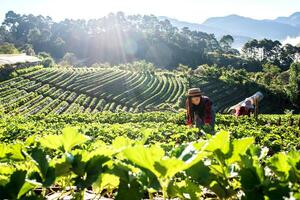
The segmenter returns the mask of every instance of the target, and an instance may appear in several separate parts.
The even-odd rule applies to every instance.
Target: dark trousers
[[[201,129],[205,125],[203,120],[197,115],[195,115],[195,123],[196,127]],[[214,110],[212,109],[211,113],[212,119],[212,120],[210,124],[210,128],[211,126],[212,133],[214,133],[215,119],[216,114]]]

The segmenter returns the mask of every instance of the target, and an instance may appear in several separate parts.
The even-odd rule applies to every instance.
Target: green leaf
[[[120,150],[127,147],[131,146],[134,142],[135,141],[131,140],[130,139],[123,136],[115,138],[113,142],[112,143],[113,148],[117,150]]]
[[[59,149],[63,148],[63,150],[67,152],[71,150],[72,148],[76,146],[85,143],[88,139],[89,141],[89,137],[79,133],[76,129],[69,127],[67,127],[62,130],[63,135],[50,135],[43,137],[45,138],[40,139],[40,142],[42,146],[52,149]]]
[[[123,151],[124,155],[127,159],[131,161],[135,164],[149,170],[157,176],[159,177],[161,175],[154,167],[155,162],[159,162],[163,158],[164,154],[164,150],[161,148],[156,146],[152,146],[149,148],[147,148],[141,145],[139,145],[134,147],[128,148]]]
[[[149,170],[153,173],[159,178],[170,178],[176,174],[177,172],[181,171],[186,167],[185,163],[181,160],[173,158],[163,158],[165,153],[163,149],[159,147],[155,146],[151,146],[150,148],[147,148],[141,145],[139,145],[134,147],[130,148],[124,150],[124,154],[126,158],[133,162],[135,164]]]
[[[41,186],[43,185],[35,181],[30,180],[26,180],[26,181],[21,188],[18,194],[18,198],[17,196],[18,200],[20,198],[31,190],[32,190],[39,186]]]
[[[62,148],[63,144],[62,143],[62,139],[61,135],[48,135],[44,137],[39,140],[42,146],[50,149],[57,149],[57,150],[61,148]]]
[[[41,150],[42,149],[34,148],[30,154],[32,159],[36,162],[33,163],[35,163],[40,171],[41,174],[43,178],[45,178],[47,173],[48,167],[49,169],[49,164],[47,159],[46,158],[46,153]]]
[[[115,175],[106,173],[102,173],[98,178],[97,181],[93,183],[92,188],[93,186],[93,191],[95,191],[97,193],[101,193],[104,189],[110,192],[112,192],[114,189],[118,188],[119,183],[120,183],[119,177]]]
[[[220,131],[209,140],[205,150],[208,151],[213,152],[217,150],[218,149],[224,154],[228,153],[229,152],[230,142],[230,136],[229,132],[225,131]]]
[[[199,186],[192,182],[187,180],[183,180],[185,181],[176,182],[169,185],[168,190],[168,195],[173,198],[179,197],[181,199],[187,199],[196,200],[200,199],[201,195],[201,190]]]
[[[0,187],[0,197],[4,197],[4,199],[17,199],[19,192],[23,186],[24,182],[25,184],[26,173],[28,172],[21,170],[17,170],[10,176],[10,180],[9,181],[5,186],[6,187]],[[5,196],[2,196],[3,195]]]
[[[280,177],[281,177],[286,180],[287,178],[288,180],[289,173],[289,169],[290,171],[291,167],[288,162],[288,156],[283,151],[272,156],[269,160],[270,165],[269,165],[271,169],[273,169],[276,174]]]
[[[117,200],[126,200],[124,199],[133,200],[140,200],[143,198],[144,194],[143,188],[142,187],[138,182],[136,179],[131,180],[129,183],[124,181],[123,182],[121,178],[120,183],[118,189],[117,196],[114,198]]]
[[[65,151],[70,151],[74,146],[82,144],[89,140],[89,137],[79,133],[76,129],[69,127],[67,127],[62,130],[62,138],[61,138],[63,146]]]
[[[6,158],[6,154],[8,150],[8,148],[5,144],[1,144],[0,142],[0,159]]]
[[[41,176],[43,180],[43,182],[42,182],[44,186],[50,186],[55,180],[55,168],[49,166],[49,163],[46,157],[47,157],[47,155],[43,150],[36,148],[34,148],[30,153],[30,155],[33,160],[35,164],[38,168]]]
[[[9,151],[6,153],[9,158],[13,160],[18,161],[24,160],[24,157],[22,153],[22,148],[23,148],[22,144],[18,144],[20,143],[16,144],[10,144],[9,147]]]
[[[81,160],[83,159],[80,154],[75,156],[74,157],[74,161],[72,164],[72,170],[77,176],[74,178],[76,186],[80,188],[86,188],[92,185],[98,178],[101,173],[104,172],[105,168],[103,165],[105,163],[110,159],[106,156],[100,155],[92,157],[87,161]]]
[[[254,143],[254,138],[252,137],[247,137],[249,138],[245,138],[234,140],[233,140],[232,144],[233,148],[232,155],[228,160],[228,164],[229,164],[240,161],[240,156],[245,154],[247,150],[250,146],[250,145]]]

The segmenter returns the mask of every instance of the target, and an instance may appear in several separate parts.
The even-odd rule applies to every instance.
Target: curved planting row
[[[248,93],[248,92],[245,87],[242,86],[230,85],[222,81],[214,79],[209,80],[208,81],[206,77],[195,77],[195,75],[191,81],[192,88],[193,87],[197,87],[201,88],[201,89],[205,95],[210,97],[212,99],[214,107],[216,111],[222,113],[226,113],[230,107],[243,100],[252,94]]]
[[[52,68],[37,68],[34,70],[28,70],[28,73],[24,73],[19,76],[0,83],[0,102],[7,113],[20,114],[46,114],[51,113],[55,114],[68,113],[77,113],[81,112],[92,113],[104,111],[117,111],[119,110],[131,112],[139,112],[145,110],[150,110],[164,103],[175,104],[186,91],[187,87],[186,79],[173,73],[144,71],[137,72],[111,68],[102,68],[98,69],[94,68],[68,68],[64,69]]]

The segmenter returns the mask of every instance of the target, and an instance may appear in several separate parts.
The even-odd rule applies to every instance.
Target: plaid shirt
[[[189,110],[189,103],[187,100],[187,121],[187,125],[191,125],[194,123],[195,115],[196,115],[206,124],[211,124],[213,120],[212,119],[212,104],[211,100],[207,97],[205,96],[201,96],[201,100],[199,105],[195,106],[194,104]]]

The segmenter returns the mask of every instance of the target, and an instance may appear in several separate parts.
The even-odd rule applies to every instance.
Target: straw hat
[[[191,97],[200,96],[201,96],[202,92],[201,92],[200,88],[192,88],[188,90],[187,96]]]

